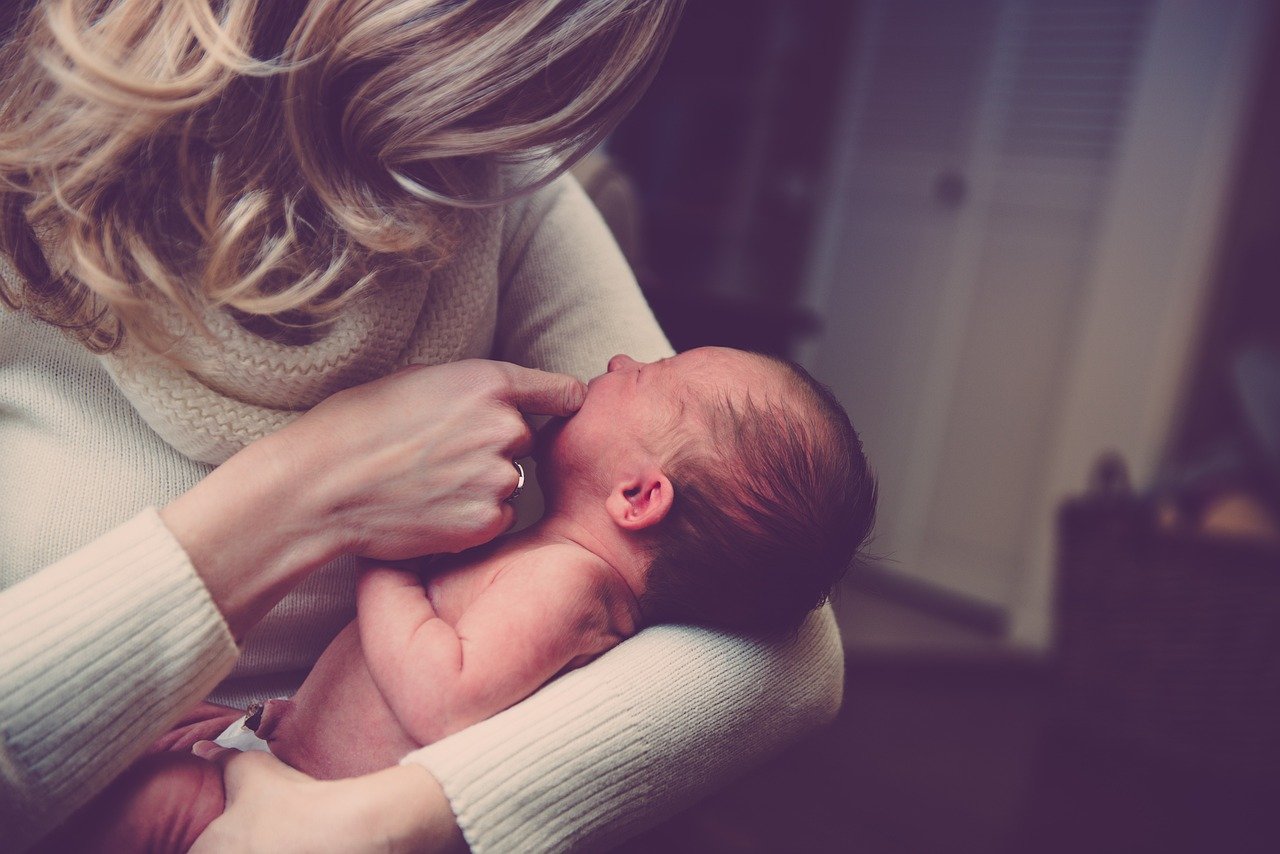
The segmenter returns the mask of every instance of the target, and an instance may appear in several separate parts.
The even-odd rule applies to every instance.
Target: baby
[[[771,636],[794,630],[826,597],[870,531],[876,487],[855,431],[832,394],[793,364],[729,349],[703,348],[647,365],[615,355],[604,374],[592,380],[580,412],[541,431],[536,453],[547,512],[537,525],[476,551],[433,560],[424,573],[380,565],[364,570],[357,587],[357,617],[328,647],[291,701],[270,700],[246,722],[280,759],[319,779],[352,776],[392,766],[406,754],[508,708],[558,675],[590,661],[646,625],[674,621]],[[100,842],[138,846],[158,819],[154,801],[172,802],[179,778],[168,762],[128,776],[84,830]],[[203,763],[190,790],[202,801],[188,805],[189,824],[182,833],[163,832],[182,851],[223,808],[216,766],[185,754],[181,763]],[[166,744],[189,748],[190,738]]]

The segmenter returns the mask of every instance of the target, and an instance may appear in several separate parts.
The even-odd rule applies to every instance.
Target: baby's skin
[[[635,594],[618,573],[588,550],[544,532],[539,526],[465,558],[434,562],[424,585],[415,572],[382,565],[364,570],[357,586],[357,618],[332,641],[291,701],[268,701],[256,730],[281,760],[317,778],[342,778],[390,767],[412,750],[445,737],[518,702],[563,671],[581,666],[635,632],[640,618]]]

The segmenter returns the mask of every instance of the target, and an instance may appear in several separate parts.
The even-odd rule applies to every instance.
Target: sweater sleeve
[[[787,642],[763,643],[691,627],[653,626],[495,717],[411,754],[405,761],[422,764],[441,782],[469,845],[477,853],[511,850],[594,850],[615,845],[676,812],[811,729],[832,719],[839,708],[843,678],[842,651],[830,607],[812,614],[800,632]],[[509,215],[507,271],[498,322],[502,358],[586,378],[602,371],[607,357],[619,351],[647,361],[671,352],[604,224],[574,180],[566,177],[540,192]]]
[[[238,651],[223,619],[184,552],[153,509],[148,509],[62,560],[0,593],[0,823],[7,843],[22,851],[102,789],[188,708],[204,697],[230,670]]]
[[[626,262],[598,212],[572,176],[565,176],[520,204],[512,206],[505,219],[495,358],[588,379],[605,371],[607,358],[621,351],[643,362],[671,356],[672,350],[647,305]]]
[[[441,782],[472,852],[606,850],[691,805],[696,800],[836,715],[842,694],[842,655],[830,608],[813,613],[793,640],[767,645],[691,627],[659,626],[645,630],[583,668],[563,676],[517,706],[410,755],[405,761],[422,764]]]

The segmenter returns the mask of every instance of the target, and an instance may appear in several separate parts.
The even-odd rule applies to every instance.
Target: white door
[[[827,329],[802,358],[846,403],[880,476],[883,496],[874,550],[887,568],[1001,609],[1010,616],[1015,639],[1038,646],[1048,637],[1053,510],[1061,496],[1079,488],[1093,455],[1114,446],[1127,453],[1143,475],[1156,460],[1181,373],[1167,364],[1185,356],[1222,198],[1251,47],[1262,14],[1255,2],[989,0],[975,3],[888,0],[867,4],[851,74],[822,233],[816,244],[808,297]],[[1095,393],[1164,414],[1165,423],[1101,434],[1096,427],[1130,418],[1114,408],[1101,412]],[[1182,306],[1107,324],[1100,314],[1151,299]],[[1133,340],[1164,341],[1164,351],[1129,352]],[[1198,82],[1180,91],[1166,82],[1190,76]],[[1192,229],[1199,236],[1189,256],[1184,243]],[[1143,210],[1156,197],[1166,209]]]

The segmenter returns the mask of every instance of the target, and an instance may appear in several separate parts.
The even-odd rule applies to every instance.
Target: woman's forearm
[[[160,510],[161,518],[184,548],[238,641],[291,589],[311,571],[341,553],[341,542],[322,522],[322,514],[303,487],[306,478],[302,472],[291,472],[290,456],[281,452],[277,437],[268,437],[235,455],[189,491]]]
[[[182,548],[153,509],[148,509],[0,594],[0,756],[0,825],[5,831],[5,845],[20,852],[103,788],[175,721],[179,712],[202,699],[230,670],[238,653],[224,622]]]

